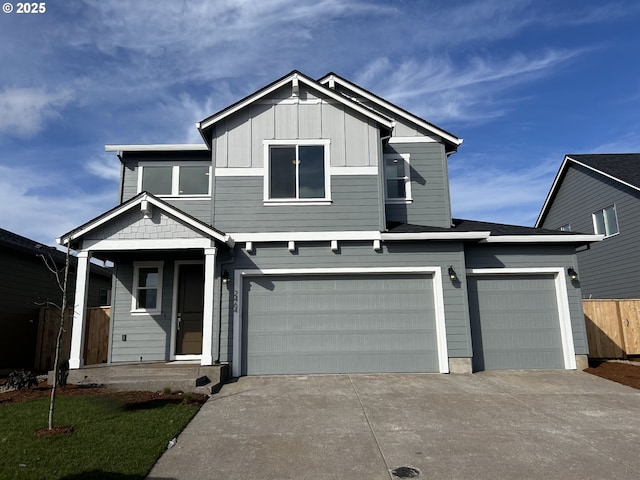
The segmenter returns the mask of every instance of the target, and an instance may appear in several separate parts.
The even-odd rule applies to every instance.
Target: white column
[[[214,331],[213,327],[214,323],[215,273],[215,265],[217,250],[216,247],[204,249],[205,258],[204,269],[204,297],[203,320],[203,331],[202,348],[201,365],[213,365],[213,339]]]
[[[77,256],[76,286],[75,291],[73,320],[69,366],[70,369],[77,369],[83,366],[84,361],[83,357],[84,337],[86,320],[87,302],[89,279],[89,263],[91,255],[89,251],[80,251]]]

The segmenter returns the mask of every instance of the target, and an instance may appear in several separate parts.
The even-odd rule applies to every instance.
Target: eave
[[[319,83],[325,85],[334,82],[339,84],[351,90],[370,101],[392,112],[402,118],[442,138],[456,148],[463,143],[463,139],[459,138],[454,135],[399,107],[339,76],[334,73],[329,73],[320,79]]]

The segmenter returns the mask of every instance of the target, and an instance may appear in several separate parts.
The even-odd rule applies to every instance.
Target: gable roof
[[[142,206],[143,202],[147,202],[169,215],[180,220],[202,234],[233,247],[233,240],[223,232],[207,224],[161,200],[157,197],[147,192],[142,192],[126,202],[119,205],[56,239],[59,244],[64,245],[79,239],[91,231],[105,224],[138,206]]]
[[[370,101],[396,114],[405,120],[422,128],[442,138],[454,150],[463,143],[463,139],[457,137],[451,133],[423,119],[363,88],[347,80],[332,72],[330,72],[320,79],[318,82],[324,85],[334,82],[339,84],[351,90]]]
[[[567,154],[565,157],[549,191],[535,225],[538,227],[544,220],[566,173],[572,165],[579,165],[605,177],[636,190],[640,191],[640,153],[619,153],[617,154]]]
[[[210,140],[207,132],[217,123],[257,101],[263,98],[276,90],[290,83],[293,85],[294,89],[301,83],[342,104],[349,108],[362,114],[389,129],[393,129],[393,120],[386,116],[360,103],[346,97],[324,86],[320,83],[296,70],[293,71],[250,95],[195,124],[207,145],[211,148]]]

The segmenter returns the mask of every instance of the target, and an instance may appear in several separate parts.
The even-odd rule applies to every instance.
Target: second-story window
[[[615,205],[611,205],[592,214],[595,233],[605,235],[605,237],[611,236],[619,233],[618,223]]]
[[[164,196],[172,196],[209,195],[209,185],[210,167],[207,165],[165,165],[145,164],[140,167],[139,191],[146,191],[155,195]]]
[[[412,201],[411,192],[410,173],[409,154],[384,154],[385,191],[386,203],[406,203]]]
[[[329,200],[328,141],[311,141],[307,142],[293,141],[265,143],[266,162],[267,166],[265,177],[265,201],[284,202],[304,202]]]

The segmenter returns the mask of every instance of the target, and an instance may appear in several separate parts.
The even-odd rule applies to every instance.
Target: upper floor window
[[[619,233],[618,223],[615,205],[611,205],[592,214],[595,233],[605,235],[605,237],[611,236]]]
[[[411,194],[410,171],[409,154],[384,154],[385,193],[386,203],[406,203],[412,200]]]
[[[569,224],[565,224],[560,227],[559,230],[565,232],[571,232],[571,225]]]
[[[265,179],[265,201],[271,201],[280,203],[324,201],[330,200],[329,149],[329,140],[303,141],[297,140],[295,141],[265,141],[265,162],[266,166]]]
[[[159,313],[161,310],[162,294],[162,284],[163,262],[134,262],[132,306],[132,312],[137,313]]]
[[[139,186],[138,191],[146,191],[155,195],[164,196],[201,196],[210,194],[210,166],[199,164],[161,165],[150,163],[152,164],[145,164],[139,167]]]

